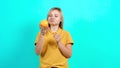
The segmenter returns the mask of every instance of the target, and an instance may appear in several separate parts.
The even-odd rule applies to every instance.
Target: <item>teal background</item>
[[[40,57],[35,54],[35,50],[34,41],[39,30],[38,23],[39,25],[40,20],[46,19],[47,14],[50,8],[55,7],[59,7],[63,10],[64,20],[64,29],[69,31],[71,34],[74,41],[72,57],[69,60],[69,64],[70,68],[120,68],[120,0],[70,0],[20,0],[1,0],[0,3],[0,68],[38,68],[40,61],[39,63],[39,58]]]

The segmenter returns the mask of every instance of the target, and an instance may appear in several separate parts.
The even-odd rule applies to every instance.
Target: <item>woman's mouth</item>
[[[50,22],[56,22],[54,20],[50,20]]]

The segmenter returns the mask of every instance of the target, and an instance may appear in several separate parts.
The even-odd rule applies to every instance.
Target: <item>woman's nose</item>
[[[51,20],[54,20],[55,18],[56,17],[51,17]]]

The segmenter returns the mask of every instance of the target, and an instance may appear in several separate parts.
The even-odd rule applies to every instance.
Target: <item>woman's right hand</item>
[[[44,36],[47,32],[48,30],[48,27],[40,26],[41,32],[40,30],[41,34],[42,35]]]

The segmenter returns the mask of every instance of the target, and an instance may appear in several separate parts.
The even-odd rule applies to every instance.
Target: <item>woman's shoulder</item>
[[[40,31],[38,33],[40,36]]]
[[[40,34],[40,32],[38,32],[37,35],[38,37]]]
[[[69,34],[71,33],[67,30],[62,29],[62,32],[65,34]]]

